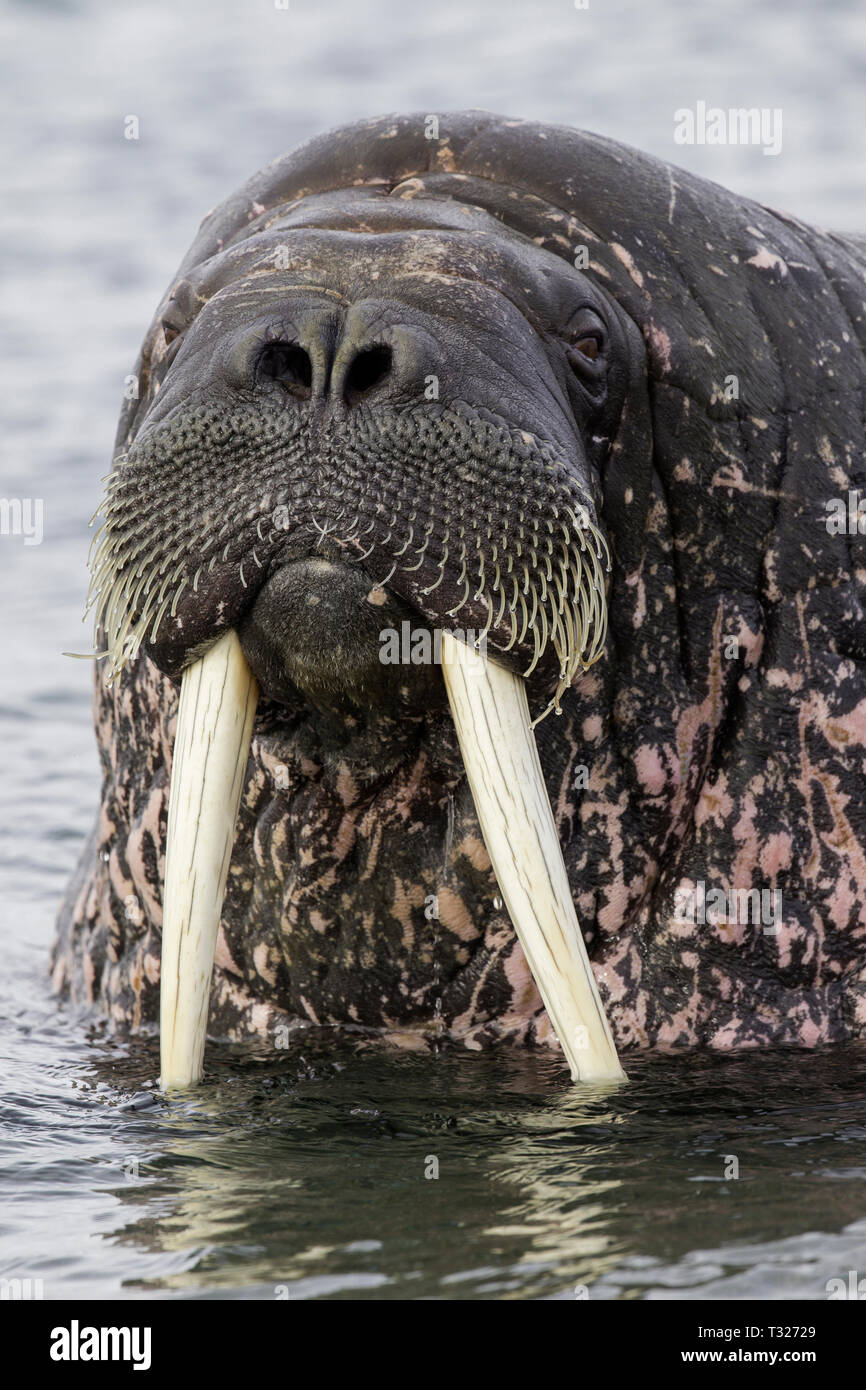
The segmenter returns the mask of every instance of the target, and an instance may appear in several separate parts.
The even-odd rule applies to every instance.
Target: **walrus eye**
[[[605,374],[605,352],[607,337],[605,325],[598,314],[588,306],[583,306],[573,317],[566,331],[566,355],[569,366],[573,374],[595,399],[604,391]]]
[[[605,378],[604,335],[600,332],[583,333],[573,340],[567,350],[567,359],[573,375],[595,396],[603,388]]]
[[[574,350],[580,353],[590,361],[595,361],[601,350],[602,344],[599,335],[583,336],[574,344]]]
[[[166,346],[170,345],[173,342],[180,336],[181,329],[163,320],[163,335]]]
[[[312,365],[308,355],[297,343],[279,342],[272,342],[265,345],[259,358],[258,373],[271,379],[300,399],[308,399],[311,393],[312,373]]]

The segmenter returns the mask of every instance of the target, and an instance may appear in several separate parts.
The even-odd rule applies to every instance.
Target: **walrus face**
[[[470,630],[512,668],[531,678],[537,700],[557,699],[579,668],[596,660],[604,644],[607,550],[597,515],[599,459],[607,448],[623,404],[626,321],[613,301],[563,261],[515,236],[437,226],[379,227],[367,205],[362,226],[264,231],[207,262],[197,276],[178,285],[163,312],[159,390],[113,476],[93,578],[115,670],[141,647],[173,679],[228,628],[235,627],[264,694],[279,701],[341,707],[428,701],[431,673],[415,665],[396,682],[380,660],[380,632],[402,624]]]

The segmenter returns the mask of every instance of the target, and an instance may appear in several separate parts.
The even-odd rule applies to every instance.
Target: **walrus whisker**
[[[409,533],[404,543],[394,554],[395,558],[398,558],[403,555],[411,543],[414,537],[414,528],[411,524],[409,527]]]
[[[498,629],[502,622],[504,616],[506,605],[506,593],[504,585],[500,585],[498,566],[497,567],[497,576],[494,582],[494,593],[498,589],[500,593],[500,605],[493,625]]]
[[[535,634],[536,630],[536,616],[538,612],[538,595],[536,587],[529,583],[529,577],[527,573],[527,578],[526,585],[524,589],[524,595],[532,594],[532,608],[530,614],[528,626]]]
[[[509,641],[502,649],[504,653],[509,652],[513,647],[515,643],[517,635],[517,616],[516,611],[513,607],[509,612],[509,619],[511,630],[511,635]]]
[[[187,582],[185,577],[181,579],[180,584],[175,592],[169,612],[171,617],[175,617],[178,602]]]
[[[560,645],[564,638],[564,633],[561,627],[561,623],[558,605],[552,591],[550,594],[550,601],[548,605],[550,617],[550,641],[558,656],[560,653]]]
[[[433,584],[426,588],[421,590],[422,596],[427,596],[440,586],[443,581],[445,574],[445,567],[448,557],[447,545],[443,556],[439,563],[439,577]]]
[[[417,564],[410,566],[406,566],[402,567],[403,572],[407,574],[417,572],[422,566],[424,561],[424,557],[427,547],[427,541],[425,541],[420,552],[416,552],[420,557]]]
[[[492,623],[493,611],[493,606],[489,595],[485,592],[484,596],[488,609],[487,619],[484,627],[477,640],[480,644],[485,642]]]
[[[456,580],[457,584],[468,583],[466,571],[467,565],[467,556],[464,542],[461,539],[461,561],[460,570]]]
[[[540,644],[540,650],[543,653],[547,645],[549,636],[549,631],[546,607],[543,602],[540,601],[538,611],[541,625]]]
[[[162,619],[170,603],[170,596],[168,596],[158,609],[157,615],[154,621],[151,633],[151,641],[155,640]]]
[[[522,644],[526,636],[527,631],[529,627],[529,614],[523,593],[518,592],[518,598],[523,620],[519,635],[517,640],[518,644]]]
[[[531,676],[537,665],[543,653],[543,648],[541,644],[538,630],[534,625],[531,629],[534,647],[534,651],[532,659],[529,665],[523,673],[523,678],[527,679]]]
[[[456,614],[466,603],[469,599],[470,589],[471,587],[467,578],[464,582],[464,595],[460,603],[448,611],[448,616],[456,616]]]

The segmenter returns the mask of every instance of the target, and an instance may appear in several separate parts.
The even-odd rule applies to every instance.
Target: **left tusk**
[[[441,665],[467,775],[487,850],[513,925],[575,1081],[625,1080],[580,930],[532,730],[524,681],[443,631]]]
[[[162,1087],[166,1089],[193,1085],[201,1079],[213,963],[240,798],[244,782],[259,691],[236,634],[232,629],[183,673],[170,785],[162,938],[160,1027]]]

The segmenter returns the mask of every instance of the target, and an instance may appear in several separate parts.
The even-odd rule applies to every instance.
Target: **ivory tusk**
[[[238,809],[249,754],[258,688],[235,632],[231,630],[183,673],[170,785],[162,938],[160,1023],[161,1085],[165,1089],[193,1085],[201,1079],[213,964]]]
[[[460,747],[486,847],[514,927],[575,1081],[625,1080],[580,931],[532,730],[524,680],[445,632],[442,636],[442,664],[446,687]]]

